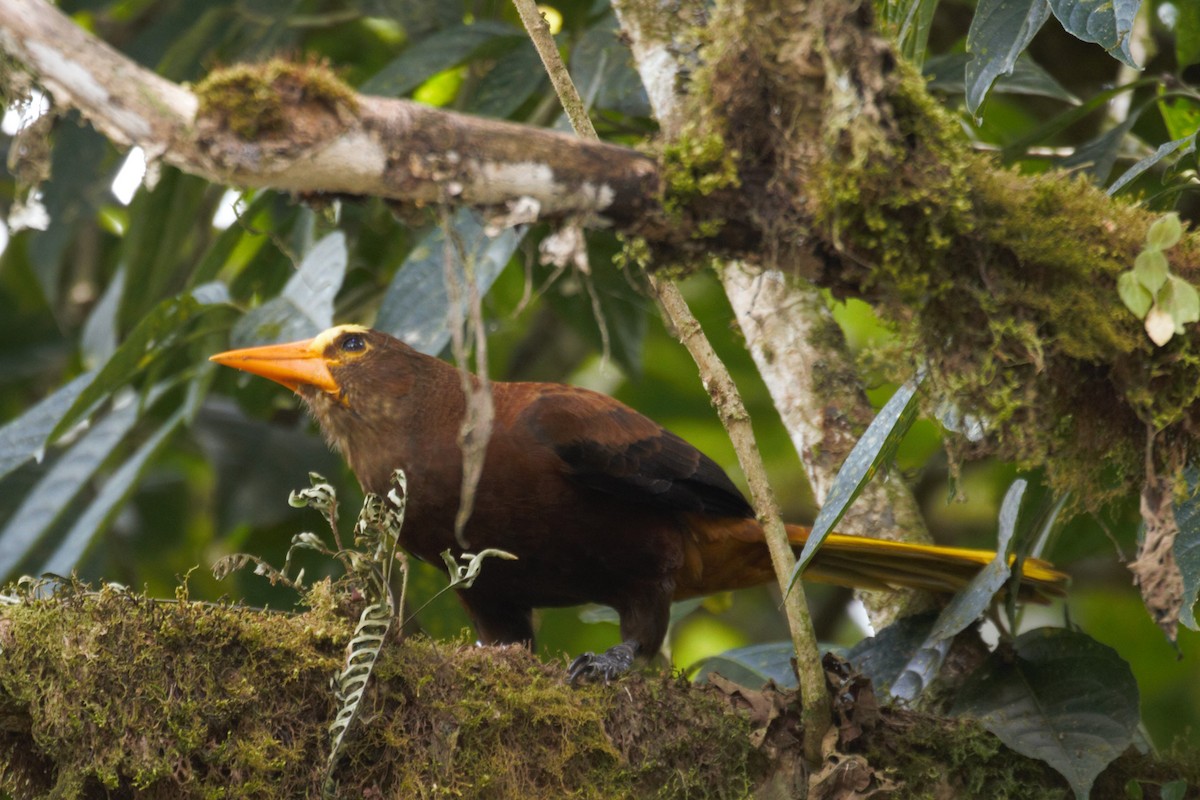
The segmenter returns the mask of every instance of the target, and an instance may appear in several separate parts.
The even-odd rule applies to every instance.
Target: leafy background
[[[279,564],[294,532],[322,529],[317,515],[289,508],[285,498],[315,470],[334,480],[345,508],[357,507],[357,486],[286,390],[209,364],[205,357],[231,345],[306,337],[335,321],[375,323],[438,353],[446,347],[448,303],[442,286],[441,247],[460,247],[484,284],[489,360],[497,378],[568,381],[612,393],[695,443],[736,476],[736,462],[686,353],[664,330],[637,277],[611,267],[619,245],[609,233],[589,233],[590,275],[538,264],[539,226],[487,240],[470,213],[452,214],[447,238],[436,218],[401,222],[376,199],[306,206],[276,192],[235,193],[164,167],[156,183],[119,199],[112,187],[128,158],[71,114],[14,139],[27,99],[10,96],[0,148],[52,142],[52,173],[36,195],[49,217],[43,230],[19,230],[15,213],[0,238],[0,547],[0,577],[76,570],[85,579],[117,581],[169,598],[184,577],[194,598],[230,597],[286,608],[295,598],[247,574],[216,582],[207,567],[227,552],[248,551]],[[879,12],[976,145],[1029,172],[1064,167],[1192,223],[1197,218],[1195,138],[1200,116],[1200,12],[1194,2],[918,1],[879,3]],[[511,6],[498,0],[288,0],[75,0],[60,4],[81,25],[173,81],[195,81],[216,66],[280,55],[325,57],[359,90],[533,124],[565,127],[556,101]],[[1136,501],[1075,518],[1058,531],[1048,555],[1075,576],[1069,606],[1032,610],[1024,628],[1070,620],[1130,663],[1138,684],[1145,727],[1156,744],[1200,744],[1200,644],[1190,629],[1172,646],[1147,616],[1121,561],[1136,550]],[[632,145],[654,133],[645,96],[604,0],[565,0],[544,6],[602,137]],[[994,544],[1001,501],[1017,473],[1011,464],[968,463],[952,481],[936,421],[920,420],[900,447],[896,470],[913,485],[938,541],[979,547]],[[790,443],[738,338],[720,288],[710,277],[696,276],[683,290],[745,393],[767,464],[791,520],[811,520],[816,512]],[[669,645],[674,664],[687,668],[708,655],[786,638],[776,596],[763,588],[680,607]],[[550,659],[615,642],[615,626],[597,611],[569,609],[540,614],[539,647]],[[846,592],[814,587],[811,595],[823,640],[850,646],[863,634],[845,613]],[[864,304],[829,302],[855,350],[865,353],[889,336]],[[435,637],[463,636],[468,622],[453,600],[443,597],[420,614],[420,625]],[[30,198],[16,175],[2,173],[0,198],[14,213]],[[412,593],[416,605],[445,583],[439,572],[418,566]],[[1026,505],[1046,509],[1053,503],[1030,473]],[[896,387],[878,384],[864,368],[873,399],[882,404]],[[306,564],[312,578],[329,565]]]

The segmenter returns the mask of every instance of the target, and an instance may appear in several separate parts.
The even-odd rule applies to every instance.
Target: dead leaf
[[[1143,490],[1140,505],[1140,511],[1145,527],[1145,535],[1139,547],[1138,556],[1129,567],[1140,590],[1146,607],[1156,622],[1172,642],[1176,640],[1179,612],[1182,605],[1184,592],[1182,575],[1174,556],[1174,544],[1178,531],[1172,503],[1172,481],[1165,477],[1149,477]]]
[[[1144,324],[1146,332],[1153,342],[1160,347],[1166,344],[1173,337],[1175,330],[1175,322],[1171,315],[1155,305],[1147,314]]]
[[[896,790],[897,784],[873,768],[865,758],[859,755],[832,754],[819,771],[810,776],[808,787],[808,800],[862,800],[885,797]]]

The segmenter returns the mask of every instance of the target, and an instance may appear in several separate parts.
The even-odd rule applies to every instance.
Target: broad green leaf
[[[1177,65],[1181,70],[1187,66],[1200,63],[1200,4],[1185,0],[1174,3],[1177,15],[1174,28]]]
[[[548,78],[538,76],[544,72],[539,56],[531,43],[527,41],[514,47],[511,51],[499,57],[489,71],[482,77],[467,103],[466,110],[471,113],[498,118],[507,118],[511,115],[536,93],[548,85]]]
[[[1086,799],[1096,776],[1131,744],[1139,724],[1139,698],[1137,684],[1127,663],[1112,649],[1077,631],[1043,628],[1019,636],[1014,643],[1013,653],[994,652],[980,669],[969,678],[957,697],[951,713],[975,718],[1010,748],[1026,756],[1044,760],[1067,779],[1077,798]]]
[[[1183,333],[1183,326],[1189,323],[1200,321],[1200,295],[1191,284],[1175,275],[1171,275],[1157,298],[1160,306],[1171,318],[1175,324],[1175,331],[1178,335]]]
[[[333,325],[334,301],[344,279],[348,261],[345,235],[339,230],[324,237],[311,248],[280,294],[250,311],[236,323],[230,337],[232,346],[238,347],[298,340],[314,336]]]
[[[471,60],[483,51],[495,56],[527,39],[513,27],[503,23],[485,20],[451,27],[433,34],[408,47],[395,59],[359,87],[363,93],[394,97],[406,95],[434,75]]]
[[[70,112],[54,126],[51,178],[42,184],[42,201],[50,217],[50,224],[46,230],[30,232],[28,258],[49,305],[55,307],[61,304],[62,271],[68,247],[88,222],[112,177],[106,168],[111,150],[102,136],[81,120],[77,112]]]
[[[922,65],[928,46],[929,32],[932,26],[933,16],[938,4],[938,0],[905,0],[902,6],[902,15],[898,22],[895,33],[900,44],[903,55],[918,66]]]
[[[1147,247],[1157,250],[1169,249],[1177,244],[1182,237],[1182,226],[1177,212],[1169,212],[1158,219],[1151,225],[1147,233]],[[1153,291],[1157,289],[1146,285]],[[1165,270],[1165,259],[1163,265]]]
[[[1190,464],[1184,471],[1187,493],[1183,499],[1177,499],[1173,505],[1178,531],[1174,544],[1175,558],[1183,580],[1183,595],[1179,618],[1183,625],[1193,630],[1200,630],[1195,614],[1195,605],[1200,594],[1200,469]]]
[[[179,428],[192,409],[186,406],[175,411],[107,480],[95,498],[79,517],[41,569],[41,573],[69,574],[95,536],[104,528],[136,488],[136,483],[153,456],[161,450],[170,435]]]
[[[950,639],[978,619],[987,611],[996,595],[1010,577],[1009,553],[1016,530],[1021,501],[1027,486],[1027,481],[1018,477],[1009,488],[1003,500],[999,516],[997,552],[994,558],[960,591],[956,594],[941,612],[933,629],[929,635],[929,639]]]
[[[1011,73],[998,75],[988,93],[1048,97],[1078,106],[1081,101],[1027,55],[1023,54],[1016,61]],[[932,58],[927,61],[923,71],[930,89],[951,94],[964,94],[966,90],[965,75],[970,56],[964,53],[952,53]]]
[[[1165,143],[1159,146],[1154,153],[1138,161],[1108,187],[1107,192],[1110,196],[1114,195],[1131,182],[1149,169],[1177,151],[1180,157],[1195,152],[1196,140],[1196,134],[1194,133],[1179,139]]]
[[[582,36],[573,48],[570,59],[570,71],[588,107],[615,111],[629,116],[650,117],[649,101],[643,84],[632,64],[628,46],[619,39],[619,29],[614,14],[608,13]]]
[[[1062,160],[1061,165],[1064,169],[1074,169],[1082,166],[1096,184],[1103,184],[1108,178],[1120,152],[1123,142],[1147,106],[1143,104],[1131,109],[1125,120],[1076,148],[1073,154]]]
[[[106,415],[63,452],[22,501],[19,507],[0,530],[0,578],[6,578],[71,504],[77,494],[89,481],[133,427],[142,411],[139,399],[130,392],[123,400],[123,404]],[[160,389],[151,395],[155,399],[162,394]]]
[[[95,371],[89,371],[77,376],[16,418],[0,428],[0,480],[29,459],[40,458],[50,433],[73,405],[79,396],[95,377]]]
[[[601,235],[588,235],[588,256],[591,264],[597,265],[590,275],[566,274],[544,296],[544,301],[574,330],[599,352],[603,352],[607,341],[608,354],[627,375],[639,377],[643,368],[643,346],[649,318],[649,307],[645,297],[620,270],[609,268],[620,246],[614,237]]]
[[[1172,96],[1159,98],[1158,107],[1164,123],[1167,128],[1168,138],[1173,140],[1183,138],[1195,133],[1200,127],[1200,104],[1191,97],[1181,97]],[[1160,96],[1164,92],[1160,87]]]
[[[904,700],[915,700],[936,677],[956,635],[984,615],[992,605],[994,599],[1011,576],[1009,553],[1016,532],[1021,503],[1028,482],[1023,479],[1016,479],[1009,488],[1001,505],[998,523],[998,542],[996,555],[963,589],[956,593],[939,615],[930,633],[896,680],[891,690],[892,696]]]
[[[1159,250],[1144,250],[1137,256],[1133,269],[1133,273],[1138,283],[1152,295],[1156,294],[1166,281],[1169,273],[1169,267],[1165,255]]]
[[[1017,60],[1049,17],[1050,10],[1046,0],[980,0],[967,35],[967,51],[972,57],[965,67],[965,91],[967,110],[973,115],[977,114],[990,88],[999,76],[1013,73]]]
[[[846,657],[860,672],[869,677],[879,693],[890,692],[893,685],[910,663],[913,657],[923,645],[938,616],[934,611],[901,619],[878,632],[875,636],[862,640],[846,653]]]
[[[1114,57],[1131,67],[1138,68],[1130,51],[1130,39],[1135,18],[1142,0],[1048,0],[1054,15],[1068,32],[1084,41],[1097,43]]]
[[[1091,96],[1078,106],[1068,109],[1037,126],[1031,131],[1005,144],[1001,152],[1004,161],[1011,161],[1025,155],[1026,150],[1030,147],[1050,140],[1068,128],[1084,119],[1099,109],[1104,108],[1114,98],[1123,93],[1157,85],[1157,80],[1144,78],[1129,83],[1116,86]],[[1142,107],[1137,107],[1130,114],[1140,114]],[[1082,159],[1081,163],[1089,163],[1092,158]]]
[[[440,353],[450,341],[451,305],[445,282],[446,236],[442,228],[435,228],[420,239],[395,275],[384,296],[374,326],[403,340],[421,352],[433,355]],[[485,295],[511,258],[525,232],[525,226],[505,229],[493,238],[488,236],[477,212],[464,207],[451,218],[449,242],[451,260],[461,276],[465,275],[463,261],[467,261],[472,267],[480,296]],[[463,297],[460,304],[462,316],[466,318],[467,298]]]
[[[789,590],[816,553],[820,545],[841,519],[865,486],[881,467],[889,464],[905,434],[917,415],[917,389],[923,376],[918,375],[900,387],[875,418],[849,455],[836,476],[789,580]]]
[[[1180,779],[1163,783],[1160,789],[1160,800],[1185,800],[1187,795],[1188,781]]]
[[[121,264],[127,275],[118,314],[120,332],[130,331],[158,303],[182,289],[195,262],[191,253],[197,241],[195,226],[207,201],[214,192],[211,184],[200,178],[184,174],[173,168],[164,168],[160,179],[153,191],[139,191],[130,206],[130,227],[121,244]]]
[[[904,701],[912,701],[921,695],[937,676],[952,645],[951,639],[926,639],[916,650],[892,683],[889,691],[890,697]]]
[[[1126,307],[1136,316],[1140,319],[1145,318],[1153,303],[1153,296],[1138,279],[1137,274],[1133,269],[1119,275],[1117,287],[1119,295]]]
[[[464,81],[464,73],[462,67],[452,67],[431,76],[413,91],[413,101],[435,107],[445,107],[454,101]]]
[[[792,665],[794,650],[789,642],[771,642],[736,648],[702,660],[684,672],[690,673],[695,670],[693,681],[698,684],[707,684],[710,675],[716,673],[743,686],[759,687],[771,681],[782,688],[794,688],[797,684],[795,671]]]
[[[219,233],[210,243],[186,282],[186,288],[206,283],[214,280],[220,271],[244,242],[257,238],[259,242],[265,241],[267,237],[247,230],[242,224],[235,223]],[[240,219],[250,221],[269,208],[276,198],[273,192],[265,191],[260,193],[241,211]]]
[[[162,301],[139,323],[104,366],[97,372],[49,434],[47,441],[53,441],[67,431],[93,407],[96,402],[129,385],[137,375],[176,344],[189,339],[192,334],[189,324],[218,308],[226,307],[228,301],[223,288],[216,284],[208,284],[188,293]]]
[[[102,295],[100,300],[93,308],[86,321],[81,334],[80,341],[83,362],[90,367],[98,366],[106,362],[116,350],[118,337],[117,318],[119,307],[119,301],[124,292],[125,272],[124,268],[119,268]]]

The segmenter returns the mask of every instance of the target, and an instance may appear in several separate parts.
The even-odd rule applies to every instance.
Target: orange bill
[[[330,372],[323,354],[313,346],[313,339],[289,343],[254,347],[227,351],[211,356],[209,360],[230,367],[271,379],[296,392],[303,385],[313,386],[329,393],[338,394],[340,388]]]

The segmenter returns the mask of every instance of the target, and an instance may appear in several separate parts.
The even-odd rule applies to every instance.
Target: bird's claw
[[[567,680],[570,685],[575,685],[580,682],[593,682],[602,681],[606,684],[628,671],[632,667],[637,648],[633,642],[623,642],[598,655],[588,651],[574,659],[568,668]]]

